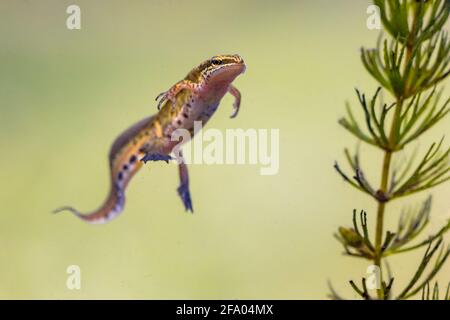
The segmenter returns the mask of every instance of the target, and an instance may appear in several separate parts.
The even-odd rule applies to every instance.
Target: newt
[[[242,58],[236,55],[217,55],[205,61],[189,72],[185,78],[175,84],[168,90],[157,96],[159,110],[156,114],[143,119],[130,127],[117,137],[110,148],[109,159],[111,185],[109,193],[103,204],[95,211],[88,213],[82,213],[69,205],[57,209],[53,212],[69,211],[81,219],[89,223],[96,224],[105,223],[116,217],[124,210],[125,202],[125,191],[130,181],[143,165],[148,162],[159,161],[169,162],[174,159],[171,154],[178,141],[171,141],[172,133],[179,128],[187,130],[191,133],[191,138],[194,134],[194,121],[201,121],[204,126],[216,111],[224,94],[229,93],[235,97],[231,118],[236,117],[240,108],[241,94],[232,83],[236,77],[245,72],[246,66]],[[182,158],[178,160],[178,167],[180,183],[177,190],[187,212],[194,212],[189,187],[189,178],[187,165]]]

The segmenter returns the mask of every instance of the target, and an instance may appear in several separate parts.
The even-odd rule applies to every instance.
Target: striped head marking
[[[211,58],[205,61],[201,64],[189,74],[187,78],[193,80],[203,80],[207,82],[231,82],[241,73],[245,72],[246,66],[242,58],[239,55],[236,54],[232,55],[218,55]]]

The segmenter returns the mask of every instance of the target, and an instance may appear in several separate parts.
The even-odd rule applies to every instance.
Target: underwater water
[[[275,1],[181,1],[135,1],[126,5],[121,1],[75,1],[81,8],[82,30],[67,30],[66,25],[68,1],[23,1],[1,0],[0,5],[0,140],[2,153],[0,164],[0,298],[68,299],[114,298],[135,299],[324,299],[328,292],[327,281],[331,280],[336,291],[353,296],[348,280],[365,276],[367,262],[343,257],[341,246],[332,236],[340,225],[349,225],[353,208],[367,210],[369,222],[374,221],[375,202],[346,185],[333,169],[334,160],[344,161],[343,147],[356,148],[356,140],[338,125],[337,120],[344,115],[346,99],[356,107],[355,87],[374,93],[377,84],[364,70],[359,57],[359,47],[375,45],[379,31],[366,29],[367,1]],[[155,96],[178,81],[203,60],[220,53],[240,53],[247,65],[247,71],[233,82],[242,94],[241,111],[235,119],[229,119],[234,99],[227,94],[207,127],[224,131],[230,128],[279,129],[279,172],[273,175],[262,175],[256,165],[190,165],[191,190],[195,211],[193,215],[186,213],[176,193],[178,174],[175,166],[158,163],[144,166],[128,186],[125,212],[106,225],[89,225],[68,214],[52,215],[50,211],[62,205],[73,205],[83,211],[93,210],[103,202],[109,187],[107,154],[111,143],[120,132],[134,122],[156,112]],[[430,233],[450,217],[450,183],[435,188]],[[414,272],[422,251],[392,258],[397,283],[404,283]],[[362,157],[370,179],[377,181],[382,154],[367,145],[361,145]],[[428,196],[427,191],[389,205],[385,223],[394,227],[403,206],[419,203]],[[450,122],[448,118],[418,141],[421,151],[448,131]],[[81,290],[69,290],[66,285],[69,265],[79,265],[82,275]],[[447,263],[437,280],[448,283],[450,267]]]

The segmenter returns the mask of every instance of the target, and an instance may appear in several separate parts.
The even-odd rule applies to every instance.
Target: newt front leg
[[[230,84],[229,89],[228,87],[228,92],[234,96],[235,100],[233,104],[234,111],[230,117],[231,118],[235,118],[239,112],[241,100],[241,94],[240,92],[237,88]]]
[[[159,111],[160,110],[163,103],[168,100],[172,102],[172,107],[173,109],[176,103],[176,95],[183,90],[188,90],[194,92],[197,88],[198,84],[195,83],[189,80],[182,80],[174,85],[168,90],[159,94],[156,98],[156,102],[159,98],[160,99],[157,107]]]

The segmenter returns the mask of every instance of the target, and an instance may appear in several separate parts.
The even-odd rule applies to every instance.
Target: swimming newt
[[[110,191],[103,205],[93,212],[84,214],[69,206],[61,207],[53,212],[69,211],[86,222],[93,223],[105,223],[117,216],[123,211],[125,203],[125,189],[132,178],[144,164],[150,161],[168,161],[174,158],[170,155],[174,148],[180,142],[171,140],[172,133],[179,128],[188,130],[194,136],[194,121],[201,121],[204,126],[217,109],[222,98],[227,92],[234,96],[235,100],[233,105],[234,109],[231,118],[236,117],[240,108],[241,94],[232,84],[235,78],[245,71],[246,66],[242,58],[238,55],[217,55],[205,61],[188,73],[184,79],[178,82],[166,91],[157,96],[158,106],[158,113],[137,122],[117,137],[110,148],[109,159],[111,184]],[[178,166],[180,182],[177,190],[186,210],[193,212],[193,208],[189,188],[189,178],[187,166],[181,157]]]

